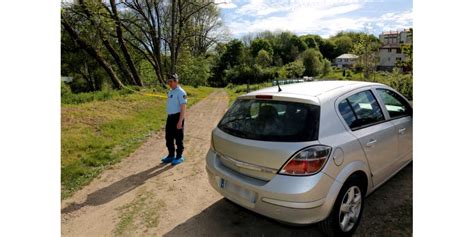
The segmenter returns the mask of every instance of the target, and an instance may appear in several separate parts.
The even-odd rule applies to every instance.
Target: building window
[[[397,48],[396,51],[396,53],[400,54],[401,53],[401,49],[399,48]]]
[[[386,59],[389,61],[392,59],[389,57]]]
[[[391,49],[388,49],[388,52],[391,52]]]

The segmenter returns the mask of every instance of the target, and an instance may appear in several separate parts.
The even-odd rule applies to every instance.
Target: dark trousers
[[[178,113],[174,114],[168,115],[166,123],[166,128],[165,132],[166,144],[169,154],[169,156],[174,156],[176,151],[176,157],[181,157],[184,149],[183,143],[183,139],[184,135],[183,129],[178,129],[177,128],[178,120],[179,122],[180,113]],[[184,119],[183,121],[183,127],[184,129]],[[176,150],[175,148],[175,141],[176,143]]]

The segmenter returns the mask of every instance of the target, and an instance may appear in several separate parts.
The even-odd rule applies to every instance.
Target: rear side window
[[[317,140],[319,125],[319,118],[320,108],[316,105],[284,101],[238,99],[231,107],[224,116],[218,125],[219,128],[225,132],[235,136],[253,140],[295,142]]]
[[[349,127],[353,130],[371,125],[385,120],[383,113],[373,94],[370,90],[366,90],[353,95],[340,102],[338,108],[345,121]]]
[[[404,100],[401,96],[391,90],[379,88],[376,90],[385,105],[385,107],[389,114],[391,118],[394,118],[406,116],[410,116],[411,114],[411,107],[406,100]]]

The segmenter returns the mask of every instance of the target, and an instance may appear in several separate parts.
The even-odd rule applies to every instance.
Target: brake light
[[[256,98],[259,99],[271,99],[269,100],[273,99],[273,96],[271,95],[256,95]]]
[[[324,145],[316,145],[304,149],[300,151],[295,155],[288,161],[284,165],[279,172],[280,174],[291,175],[311,175],[317,173],[321,170],[328,159],[330,155],[331,151],[331,147]]]

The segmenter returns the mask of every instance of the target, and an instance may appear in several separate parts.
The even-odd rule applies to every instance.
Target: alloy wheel
[[[347,232],[351,230],[355,225],[359,218],[361,209],[362,201],[362,193],[358,186],[351,186],[346,192],[342,200],[339,213],[339,224],[342,231]]]

